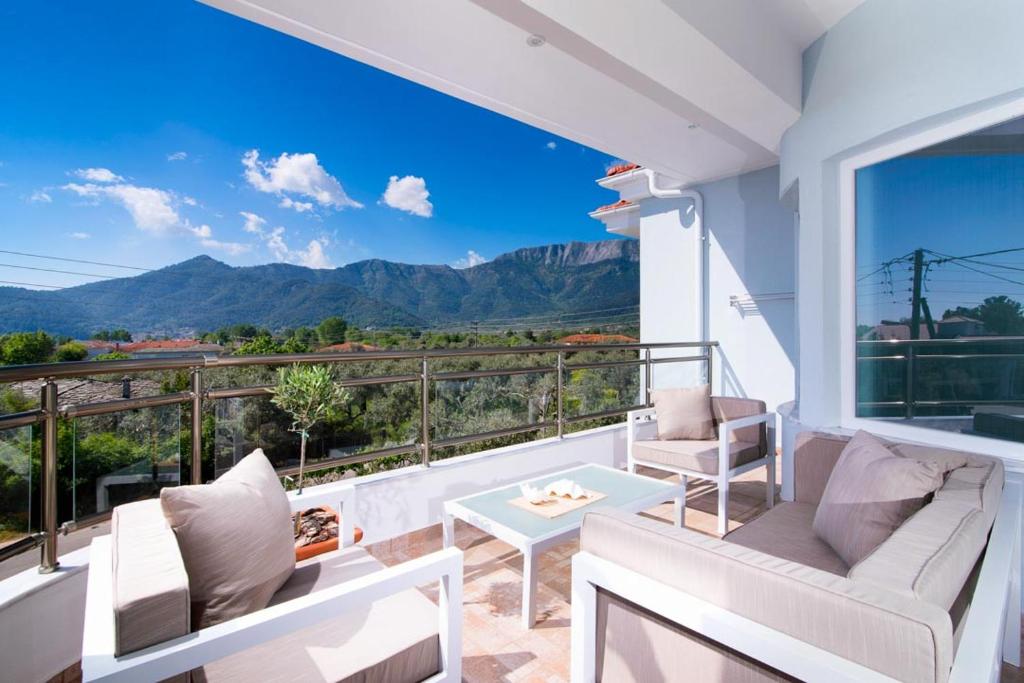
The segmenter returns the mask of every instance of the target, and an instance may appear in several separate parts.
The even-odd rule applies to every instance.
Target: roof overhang
[[[202,0],[208,4],[620,158],[629,159],[689,185],[775,164],[782,134],[799,116],[801,104],[801,54],[805,47],[862,0],[734,0],[730,2],[654,2],[521,0],[377,0],[373,2],[338,2],[330,0]],[[544,36],[544,44],[534,48],[526,43],[530,35]]]

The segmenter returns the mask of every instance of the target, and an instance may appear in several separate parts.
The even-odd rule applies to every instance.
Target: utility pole
[[[910,330],[910,339],[915,340],[919,339],[920,324],[921,318],[921,294],[923,274],[923,259],[924,251],[921,247],[914,251],[913,272],[912,307],[912,312]]]

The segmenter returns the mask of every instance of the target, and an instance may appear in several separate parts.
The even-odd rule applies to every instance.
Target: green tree
[[[93,359],[98,361],[119,360],[126,360],[131,359],[130,354],[120,351],[113,351],[103,354],[98,355]]]
[[[1004,295],[987,297],[981,305],[970,308],[960,306],[955,309],[947,310],[943,315],[944,319],[954,316],[963,316],[977,319],[983,323],[987,332],[996,335],[1011,336],[1024,335],[1024,305],[1017,301]]]
[[[322,320],[316,329],[319,340],[323,345],[329,345],[344,342],[348,324],[343,318],[335,316]]]
[[[273,395],[272,403],[292,416],[290,431],[299,433],[301,437],[298,489],[302,491],[307,439],[311,429],[319,423],[337,418],[345,409],[350,399],[350,395],[346,388],[336,383],[332,369],[324,365],[295,365],[279,369],[277,384],[271,391]]]
[[[232,355],[264,355],[282,353],[282,347],[268,334],[262,334],[242,344]]]
[[[62,362],[86,360],[88,353],[88,349],[82,344],[78,342],[72,341],[61,345],[57,348],[55,356],[57,361]]]
[[[0,338],[0,348],[2,348],[2,358],[4,364],[13,365],[41,363],[48,361],[54,353],[54,340],[43,331],[34,332],[20,332],[8,334]]]

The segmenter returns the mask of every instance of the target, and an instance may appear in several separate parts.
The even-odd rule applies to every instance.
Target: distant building
[[[936,323],[939,338],[950,339],[964,337],[972,337],[985,336],[987,333],[983,322],[966,316],[958,315],[942,319]]]
[[[317,349],[317,353],[344,352],[358,352],[375,351],[380,350],[379,347],[358,342],[345,342],[327,346]]]
[[[201,354],[211,354],[216,355],[224,352],[224,347],[218,344],[203,342],[197,339],[176,339],[174,340],[150,340],[137,342],[117,343],[113,350],[128,354],[134,358],[161,358],[178,357]]]
[[[590,344],[620,344],[637,343],[639,340],[629,336],[620,334],[574,334],[559,339],[557,343],[562,344],[573,344],[577,345]]]

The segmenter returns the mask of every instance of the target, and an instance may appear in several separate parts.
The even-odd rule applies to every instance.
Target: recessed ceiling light
[[[695,123],[689,123],[687,127],[689,128],[687,129],[693,130],[699,128],[699,124]]]
[[[531,47],[538,47],[542,46],[546,43],[546,39],[542,35],[536,34],[531,34],[526,41],[527,45]]]

